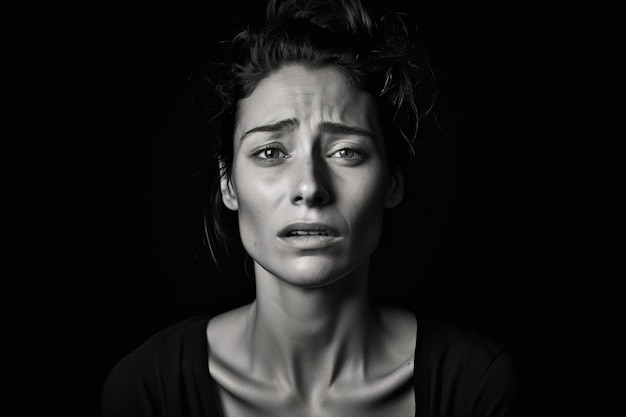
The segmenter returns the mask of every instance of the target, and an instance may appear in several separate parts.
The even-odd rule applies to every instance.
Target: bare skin
[[[331,67],[312,70],[294,65],[282,68],[261,81],[249,97],[240,101],[234,137],[234,156],[231,176],[222,178],[221,188],[224,205],[238,214],[242,243],[254,261],[257,295],[253,303],[213,318],[207,328],[210,373],[218,385],[219,399],[225,416],[414,416],[415,402],[412,380],[416,333],[415,318],[411,312],[373,306],[368,301],[367,288],[369,259],[379,241],[384,208],[393,208],[402,200],[403,184],[401,175],[387,167],[384,142],[374,101],[371,96],[353,86],[342,72]]]
[[[284,303],[276,304],[269,295],[263,294],[253,303],[213,318],[206,331],[210,346],[209,369],[218,386],[219,397],[224,416],[415,416],[415,400],[412,381],[416,331],[415,317],[410,312],[393,309],[372,309],[361,295],[350,296],[339,303],[330,301],[333,297],[325,290],[316,290],[319,294],[291,294],[306,299],[306,309],[296,303],[289,307]],[[342,280],[338,287],[346,283]]]

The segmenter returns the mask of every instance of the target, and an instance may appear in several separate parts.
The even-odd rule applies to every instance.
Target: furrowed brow
[[[240,139],[241,142],[249,135],[253,133],[260,132],[278,132],[286,130],[290,130],[298,126],[300,122],[298,119],[293,118],[291,119],[285,119],[274,123],[258,126],[251,129],[244,133]]]
[[[366,130],[360,128],[339,123],[331,122],[321,122],[319,125],[319,130],[322,132],[335,134],[339,135],[358,136],[362,136],[374,140],[373,134]]]

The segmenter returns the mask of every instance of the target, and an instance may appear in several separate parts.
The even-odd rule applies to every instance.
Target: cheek
[[[240,204],[240,208],[238,212],[239,228],[241,242],[248,253],[253,253],[259,248],[263,247],[264,237],[262,216],[256,215],[254,211],[249,211],[245,204],[243,205]]]
[[[346,212],[351,219],[353,230],[361,239],[378,239],[384,211],[385,185],[380,179],[382,177],[375,175],[368,176],[362,176],[358,179],[354,178],[349,184],[352,192],[344,196],[344,203],[347,208]]]
[[[247,196],[238,200],[239,205],[238,214],[240,229],[245,230],[255,231],[257,232],[262,229],[264,224],[263,220],[267,221],[267,218],[264,214],[265,210],[263,210],[264,203],[261,199],[255,198],[251,198],[248,194]]]
[[[239,226],[241,238],[245,248],[249,250],[263,246],[266,239],[270,237],[273,232],[273,215],[276,211],[277,200],[273,191],[263,183],[248,181],[237,188],[238,194],[238,212]]]
[[[384,207],[384,202],[386,187],[386,177],[383,172],[382,167],[376,166],[368,170],[352,176],[343,179],[345,189],[350,189],[351,198],[354,205],[359,207],[362,210],[377,210],[381,207]]]

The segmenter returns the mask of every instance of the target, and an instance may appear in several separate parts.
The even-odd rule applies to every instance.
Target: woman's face
[[[245,248],[257,265],[278,278],[302,287],[319,287],[333,282],[366,263],[379,242],[384,208],[396,206],[402,198],[402,178],[397,173],[390,173],[386,165],[384,143],[374,101],[370,95],[351,85],[343,73],[333,67],[311,70],[293,65],[282,68],[261,81],[249,97],[240,101],[238,117],[234,135],[234,154],[231,178],[222,180],[223,201],[228,208],[238,211],[241,238]]]

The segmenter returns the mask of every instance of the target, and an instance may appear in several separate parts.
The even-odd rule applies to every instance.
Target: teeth
[[[314,235],[319,235],[326,236],[329,234],[328,233],[321,231],[293,231],[289,233],[289,236],[295,236]]]

